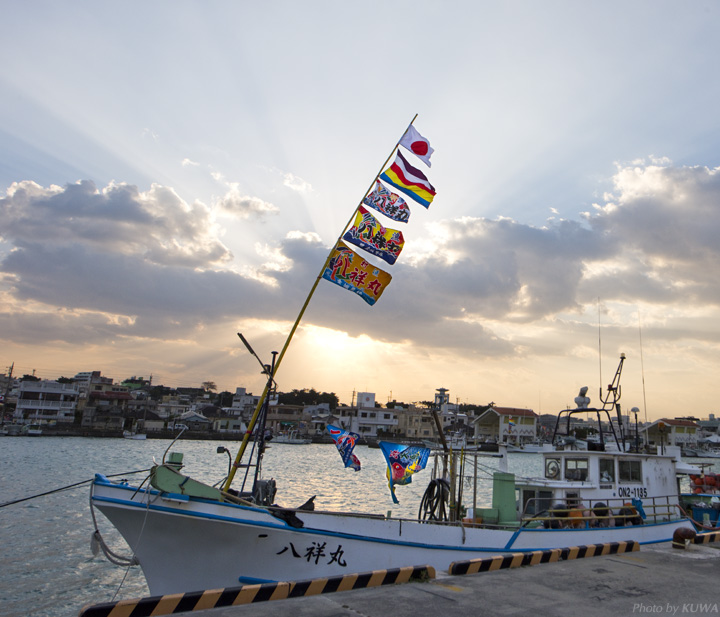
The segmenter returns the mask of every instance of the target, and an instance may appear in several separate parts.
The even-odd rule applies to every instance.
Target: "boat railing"
[[[625,499],[600,499],[592,501],[583,501],[577,498],[570,498],[563,500],[554,499],[548,508],[548,498],[532,498],[527,500],[521,516],[521,526],[542,526],[548,528],[572,528],[617,527],[665,522],[678,519],[682,513],[678,509],[677,498],[669,496],[629,500]]]

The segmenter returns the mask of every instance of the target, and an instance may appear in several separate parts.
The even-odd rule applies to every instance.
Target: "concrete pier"
[[[182,614],[203,617],[276,617],[286,615],[316,617],[417,617],[423,615],[438,617],[525,615],[535,617],[598,617],[634,615],[720,615],[720,595],[717,590],[720,578],[720,536],[714,534],[703,542],[691,543],[684,549],[674,548],[670,543],[638,547],[632,543],[627,547],[599,550],[570,550],[557,560],[551,555],[481,564],[465,569],[473,574],[452,575],[430,569],[429,576],[417,570],[391,574],[397,581],[376,581],[377,585],[354,590],[338,581],[330,591],[318,582],[312,596],[288,597],[277,590],[265,593],[264,600],[217,608],[204,608],[202,603],[171,608],[170,603],[150,611],[133,601],[85,608],[79,615],[107,615],[111,617],[142,615]]]

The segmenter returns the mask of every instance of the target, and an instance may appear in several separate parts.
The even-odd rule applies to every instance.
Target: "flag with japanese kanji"
[[[332,253],[327,265],[321,277],[358,295],[370,305],[374,305],[390,282],[392,278],[390,274],[375,266],[356,253],[342,241],[338,242]]]

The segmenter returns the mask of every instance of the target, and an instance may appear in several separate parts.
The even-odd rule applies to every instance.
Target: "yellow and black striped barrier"
[[[580,546],[512,554],[481,558],[450,563],[449,574],[454,575],[460,575],[537,565],[541,564],[588,557],[625,553],[639,550],[639,543],[635,541],[585,545]]]
[[[149,597],[87,606],[80,611],[79,617],[138,617],[151,615],[158,616],[261,602],[322,594],[363,588],[405,583],[435,578],[435,568],[426,565],[374,571],[294,582],[280,582],[241,586],[237,587]]]
[[[707,532],[703,533],[697,533],[692,541],[696,544],[700,544],[716,542],[720,541],[720,532]]]

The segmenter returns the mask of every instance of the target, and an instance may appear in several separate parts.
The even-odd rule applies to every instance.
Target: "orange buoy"
[[[574,520],[570,521],[571,525],[576,528],[583,527],[584,525],[584,520],[582,520],[583,516],[583,511],[579,509],[571,509],[568,515],[570,519],[580,519],[578,520]]]

